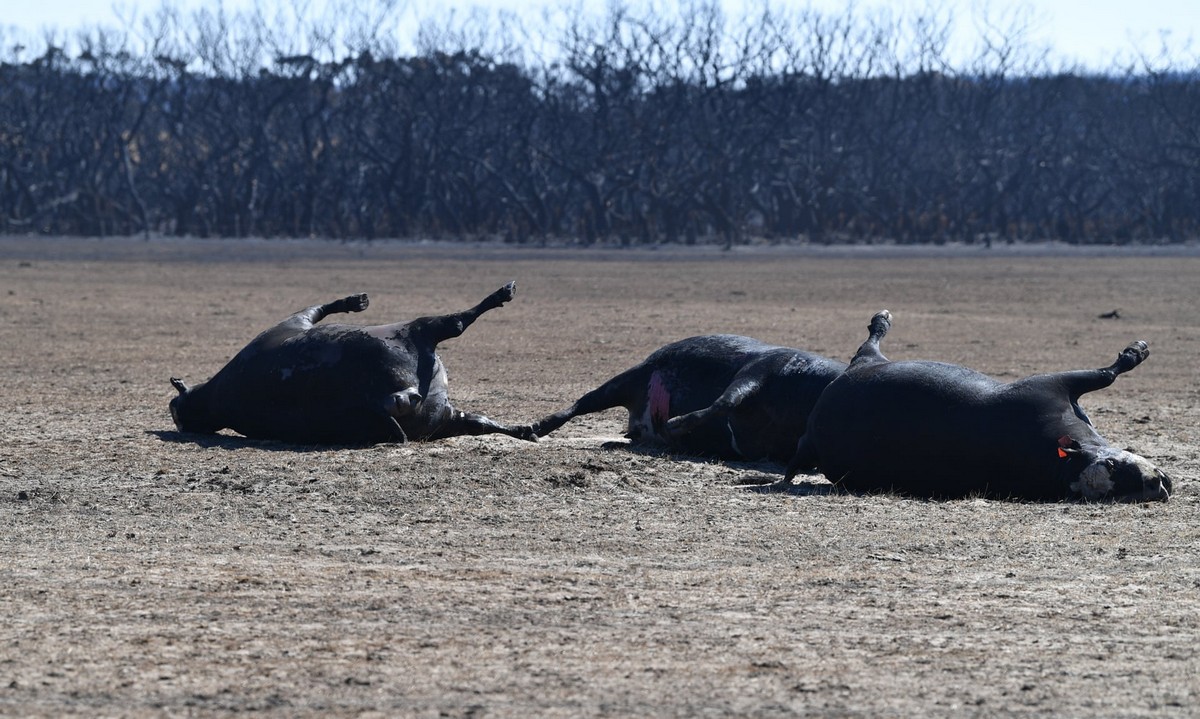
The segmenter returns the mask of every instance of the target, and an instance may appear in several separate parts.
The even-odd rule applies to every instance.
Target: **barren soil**
[[[0,239],[0,359],[4,374],[0,438],[0,715],[156,716],[256,711],[271,716],[567,717],[572,716],[1182,716],[1200,707],[1200,392],[1198,388],[1200,259],[1194,249],[1176,254],[990,250],[918,251],[602,251],[276,242]],[[862,340],[870,314],[885,306],[895,314],[888,356],[961,362],[1003,379],[1059,369],[1105,366],[1133,338],[1149,340],[1152,355],[1144,365],[1083,403],[1109,441],[1147,456],[1173,476],[1177,493],[1167,505],[1030,504],[976,499],[936,502],[834,493],[820,476],[803,478],[788,492],[764,492],[754,486],[779,474],[771,464],[728,464],[602,447],[624,431],[622,410],[581,418],[536,445],[498,436],[357,449],[326,449],[177,435],[167,412],[171,376],[205,380],[258,332],[299,307],[367,290],[373,304],[353,320],[377,324],[468,307],[512,278],[519,296],[442,347],[456,404],[506,422],[525,423],[567,403],[668,341],[699,333],[730,332],[846,358]]]

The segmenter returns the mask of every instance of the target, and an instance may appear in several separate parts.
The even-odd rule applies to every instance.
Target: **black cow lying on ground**
[[[629,412],[627,437],[635,443],[665,446],[670,451],[728,459],[770,459],[782,464],[793,456],[799,436],[804,432],[809,412],[826,385],[842,373],[846,364],[795,349],[769,345],[753,339],[734,335],[713,335],[688,338],[662,347],[643,361],[582,396],[570,407],[539,420],[531,428],[540,437],[552,432],[574,417],[622,406]]]
[[[446,371],[435,350],[439,342],[459,336],[482,314],[503,305],[515,295],[515,283],[510,283],[465,312],[417,319],[410,322],[376,326],[316,324],[330,314],[360,312],[369,305],[366,293],[303,309],[256,337],[210,380],[190,388],[177,378],[170,380],[179,393],[169,404],[172,416],[180,432],[213,433],[227,427],[249,437],[309,444],[365,444],[437,439],[456,435],[498,433],[533,441],[536,437],[527,429],[505,427],[483,416],[456,411],[449,402]]]
[[[787,470],[787,482],[798,472],[818,469],[835,484],[856,491],[896,491],[917,496],[950,497],[978,494],[993,497],[1049,501],[1073,498],[1090,500],[1167,501],[1172,489],[1170,478],[1143,457],[1112,447],[1097,433],[1077,401],[1081,395],[1110,386],[1118,376],[1138,366],[1149,354],[1146,342],[1132,342],[1110,367],[1037,375],[1005,384],[962,366],[926,361],[889,362],[880,352],[879,343],[890,327],[890,314],[885,310],[872,317],[869,338],[860,348],[845,372],[828,386],[811,412],[808,427]]]

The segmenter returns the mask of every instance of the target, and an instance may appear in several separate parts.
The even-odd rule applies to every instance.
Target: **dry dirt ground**
[[[581,716],[1182,716],[1200,707],[1200,388],[1200,253],[1194,247],[1174,254],[986,251],[597,251],[487,247],[11,238],[0,240],[0,528],[0,716],[210,716],[248,710],[274,716],[566,717]],[[765,493],[752,486],[780,470],[769,464],[725,464],[601,447],[624,430],[622,410],[582,418],[536,445],[498,436],[357,449],[319,449],[225,438],[194,442],[175,434],[167,412],[171,375],[205,380],[255,334],[297,308],[363,290],[372,294],[371,308],[355,320],[376,324],[467,307],[512,278],[519,282],[518,297],[442,347],[457,406],[524,423],[562,406],[671,339],[728,331],[845,358],[861,343],[870,314],[887,306],[896,320],[884,347],[891,357],[957,361],[1005,379],[1053,369],[1106,366],[1132,338],[1150,341],[1151,359],[1084,404],[1109,441],[1146,455],[1174,476],[1177,495],[1166,505],[1027,504],[976,499],[938,502],[832,493],[821,477],[802,478],[789,493]]]

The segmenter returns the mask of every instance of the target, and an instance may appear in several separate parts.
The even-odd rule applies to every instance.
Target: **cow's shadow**
[[[785,485],[780,482],[784,467],[769,461],[738,461],[674,451],[660,446],[638,444],[627,441],[606,441],[599,446],[603,451],[624,452],[650,457],[656,457],[682,461],[717,463],[753,474],[739,476],[734,487],[758,494],[780,494],[796,496],[822,496],[849,493],[825,481],[805,481]],[[324,452],[342,449],[362,449],[380,445],[312,445],[288,443],[283,441],[255,439],[229,434],[206,434],[186,433],[173,430],[147,430],[146,434],[157,437],[161,442],[229,451],[252,449],[280,452]]]
[[[847,494],[848,492],[822,479],[786,484],[781,483],[784,467],[768,460],[754,461],[729,460],[716,457],[675,451],[662,446],[640,444],[628,441],[606,441],[600,445],[602,450],[627,452],[644,456],[665,458],[674,460],[713,463],[718,463],[731,468],[755,473],[738,477],[734,487],[758,494],[776,494],[798,496],[821,496]]]
[[[327,445],[297,444],[274,440],[252,439],[238,435],[218,434],[203,434],[187,433],[171,430],[147,430],[147,434],[155,436],[161,441],[169,443],[194,445],[208,449],[219,449],[229,451],[248,449],[285,452],[322,452],[341,449],[360,449],[375,445]]]

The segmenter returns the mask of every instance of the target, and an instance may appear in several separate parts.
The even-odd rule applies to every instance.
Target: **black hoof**
[[[872,318],[869,327],[869,331],[872,336],[881,336],[887,333],[891,325],[891,312],[885,309],[876,313]]]
[[[340,301],[346,312],[360,312],[368,308],[369,302],[369,296],[365,292],[349,296]]]
[[[495,292],[492,297],[497,306],[503,305],[514,298],[516,291],[516,282],[514,281],[509,283]]]
[[[1139,340],[1131,343],[1122,351],[1117,360],[1117,366],[1119,370],[1123,372],[1132,369],[1137,366],[1149,356],[1149,350],[1147,342]]]
[[[423,401],[423,396],[414,388],[409,388],[404,390],[393,393],[387,397],[390,403],[387,407],[388,413],[395,418],[404,417],[415,413]]]
[[[663,425],[663,434],[669,438],[678,438],[694,430],[700,423],[700,418],[694,413],[671,418]]]

